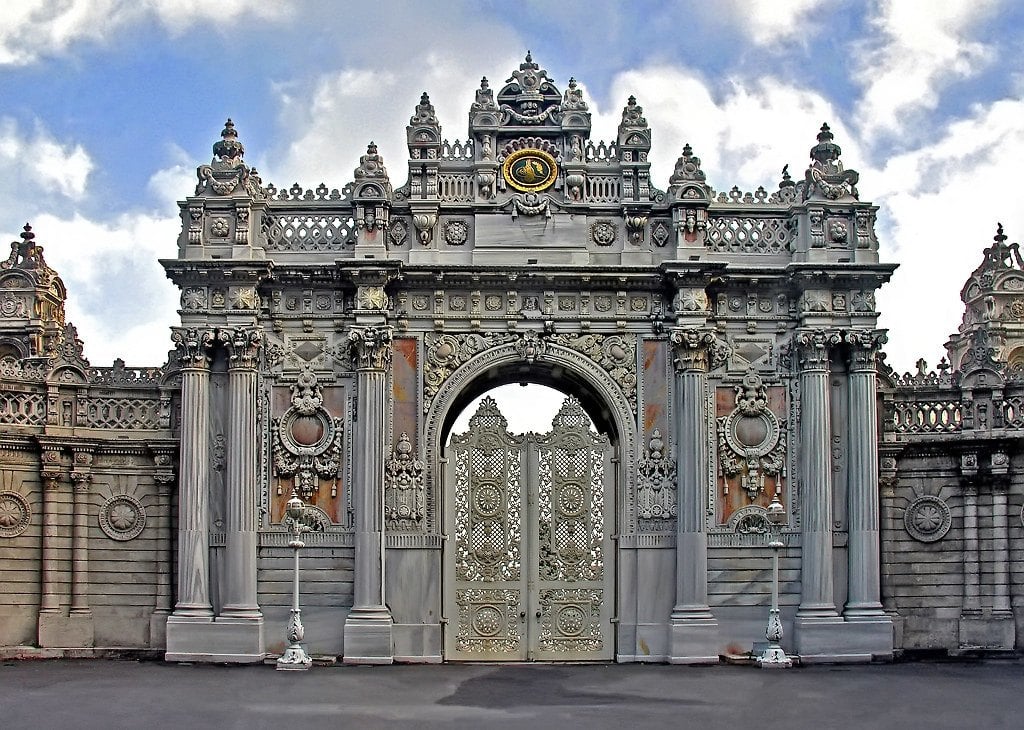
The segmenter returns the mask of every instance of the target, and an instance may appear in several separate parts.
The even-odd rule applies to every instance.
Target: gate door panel
[[[451,660],[602,660],[614,657],[610,615],[614,601],[610,508],[612,503],[611,449],[607,437],[590,431],[590,421],[577,400],[569,396],[563,404],[548,434],[519,436],[507,433],[507,423],[492,399],[486,397],[470,422],[470,432],[452,436],[446,479],[449,501],[446,507],[447,556],[445,561],[446,657]]]

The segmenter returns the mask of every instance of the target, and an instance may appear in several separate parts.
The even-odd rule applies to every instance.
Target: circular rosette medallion
[[[144,508],[138,500],[128,495],[116,495],[109,498],[101,507],[99,511],[99,524],[103,532],[110,538],[117,541],[126,541],[134,539],[141,533],[146,523],[146,516]]]
[[[502,167],[503,177],[511,187],[522,192],[538,192],[546,189],[554,183],[558,173],[558,168],[554,157],[543,151],[535,149],[521,149],[513,152],[505,160]]]

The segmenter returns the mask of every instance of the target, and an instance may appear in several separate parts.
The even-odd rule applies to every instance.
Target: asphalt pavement
[[[153,661],[74,660],[13,660],[0,663],[0,728],[42,730],[201,729],[420,728],[585,728],[589,730],[647,728],[983,728],[1019,728],[1024,726],[1024,662],[1015,659],[972,663],[920,662],[858,666],[814,666],[770,671],[748,666],[691,667],[660,665],[476,665],[314,666],[309,672],[278,672],[271,666],[176,665]]]

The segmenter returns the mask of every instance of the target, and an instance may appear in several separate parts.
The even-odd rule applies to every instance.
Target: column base
[[[77,613],[66,616],[58,612],[40,612],[38,619],[38,643],[41,648],[86,648],[93,647],[95,643],[95,636],[94,623],[92,614],[87,612]]]
[[[1013,650],[1015,643],[1015,624],[1012,613],[999,613],[993,612],[989,615],[961,615],[958,623],[959,647],[960,651],[983,650]]]
[[[215,618],[172,615],[166,621],[166,661],[179,662],[261,663],[266,655],[263,633],[263,617],[246,619],[226,617]]]
[[[670,621],[669,629],[668,664],[719,664],[719,631],[717,621],[709,613],[709,617],[699,618],[683,618],[673,617]]]
[[[872,620],[845,621],[840,616],[822,617],[806,617],[797,616],[794,620],[794,644],[796,652],[804,664],[819,663],[866,663],[874,659],[891,660],[893,656],[893,628],[891,620],[883,614]]]
[[[345,623],[343,664],[392,664],[394,660],[394,649],[392,633],[393,620],[388,610],[382,606],[371,608],[354,608],[347,617]]]

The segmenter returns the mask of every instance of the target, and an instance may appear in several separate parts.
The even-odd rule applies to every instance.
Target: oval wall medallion
[[[557,164],[553,156],[546,152],[536,149],[529,148],[514,151],[505,160],[502,166],[503,175],[508,184],[515,189],[522,192],[536,192],[544,190],[552,185],[557,177],[558,171]]]

